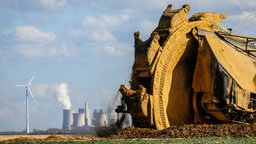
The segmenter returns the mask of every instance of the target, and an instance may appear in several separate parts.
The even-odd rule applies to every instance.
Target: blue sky
[[[173,8],[179,8],[184,4],[190,4],[191,7],[190,16],[196,12],[210,12],[227,13],[228,17],[221,24],[228,27],[233,27],[239,24],[246,17],[250,14],[255,14],[256,4],[255,0],[247,0],[246,3],[239,0],[209,0],[211,1],[199,0],[195,1],[191,0],[122,0],[42,0],[0,0],[0,68],[0,75],[1,79],[0,88],[0,131],[20,131],[25,129],[25,88],[13,87],[12,84],[26,84],[35,71],[37,75],[32,84],[31,89],[34,95],[34,100],[30,99],[30,129],[61,128],[62,122],[62,111],[63,107],[54,94],[56,90],[59,86],[64,84],[66,90],[63,92],[70,97],[71,101],[72,109],[76,110],[81,107],[84,107],[84,101],[88,101],[91,109],[106,109],[114,98],[121,83],[129,87],[130,76],[134,53],[133,44],[133,34],[136,30],[141,32],[141,37],[145,40],[155,28],[162,13],[168,4],[173,4]],[[256,35],[255,19],[251,19],[238,33],[252,36]]]

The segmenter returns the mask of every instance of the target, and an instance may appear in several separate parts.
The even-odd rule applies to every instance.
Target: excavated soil
[[[129,127],[116,132],[116,134],[111,135],[107,138],[114,139],[122,139],[143,138],[193,138],[198,137],[196,138],[207,137],[245,137],[250,136],[255,137],[256,135],[256,124],[203,124],[190,124],[192,125],[172,126],[169,128],[162,130],[158,130],[145,128],[141,128]]]
[[[42,135],[21,135],[23,136],[17,135],[7,135],[9,136],[0,135],[0,143],[39,143],[50,142],[67,141],[84,141],[95,140],[99,140],[103,138],[93,137],[82,136],[70,135],[48,135],[50,136]]]
[[[233,137],[237,138],[242,137],[256,137],[256,124],[249,124],[243,123],[241,124],[196,124],[177,126],[172,126],[169,128],[163,130],[159,130],[146,128],[136,128],[132,126],[124,129],[118,130],[117,131],[115,127],[98,131],[98,136],[92,137],[85,136],[81,135],[80,136],[69,134],[71,135],[29,135],[19,136],[17,135],[15,139],[14,136],[4,138],[4,135],[0,136],[0,142],[8,143],[23,142],[32,142],[55,141],[80,141],[97,140],[112,139],[110,140],[117,139],[127,139],[150,138],[156,139],[173,138],[192,138],[215,137]]]

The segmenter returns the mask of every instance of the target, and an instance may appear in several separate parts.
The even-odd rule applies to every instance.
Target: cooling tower
[[[84,113],[74,113],[73,116],[73,123],[72,127],[75,128],[79,128],[84,126]]]
[[[63,112],[63,122],[62,129],[65,130],[71,130],[71,126],[73,122],[73,118],[72,115],[73,111],[72,110],[64,109]]]
[[[78,111],[80,113],[85,113],[85,109],[83,108],[79,108]]]

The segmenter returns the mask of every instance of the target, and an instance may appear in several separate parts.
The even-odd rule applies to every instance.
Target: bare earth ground
[[[98,137],[93,137],[83,136],[67,135],[0,135],[0,143],[1,141],[14,140],[34,140],[38,139],[43,140],[86,140],[101,139]]]
[[[13,143],[22,142],[24,143],[31,142],[35,143],[33,142],[56,141],[84,141],[95,140],[99,140],[102,138],[96,137],[81,136],[73,135],[0,135],[0,143]]]
[[[254,137],[256,136],[256,124],[190,124],[192,125],[172,126],[169,128],[159,131],[159,130],[143,128],[138,128],[130,127],[122,130],[113,135],[108,136],[113,139],[118,138],[130,139],[131,138],[192,138],[213,137],[245,137],[249,136]]]
[[[146,128],[140,128],[130,127],[120,130],[116,131],[116,129],[112,128],[107,130],[103,130],[98,132],[99,135],[104,137],[95,136],[95,137],[91,136],[81,135],[0,135],[0,141],[7,142],[24,141],[49,140],[47,141],[56,140],[91,140],[114,139],[123,139],[146,138],[184,138],[192,138],[215,137],[233,137],[237,138],[242,137],[256,137],[256,124],[190,124],[192,125],[172,126],[168,129],[162,130],[158,130]]]

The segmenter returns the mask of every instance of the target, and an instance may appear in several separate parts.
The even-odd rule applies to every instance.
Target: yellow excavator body
[[[176,125],[196,123],[218,123],[241,122],[255,122],[256,118],[256,70],[255,66],[256,62],[255,55],[256,48],[254,44],[256,38],[234,34],[226,28],[220,25],[221,20],[226,18],[226,14],[210,13],[197,13],[188,18],[188,13],[190,10],[190,6],[186,4],[181,9],[173,9],[170,4],[163,13],[160,19],[157,27],[151,34],[148,40],[143,41],[140,37],[140,32],[134,32],[135,46],[135,57],[130,84],[130,88],[126,88],[123,84],[120,88],[122,104],[115,111],[119,113],[130,113],[132,117],[133,125],[137,127],[149,127],[161,130],[170,127],[170,125]]]

